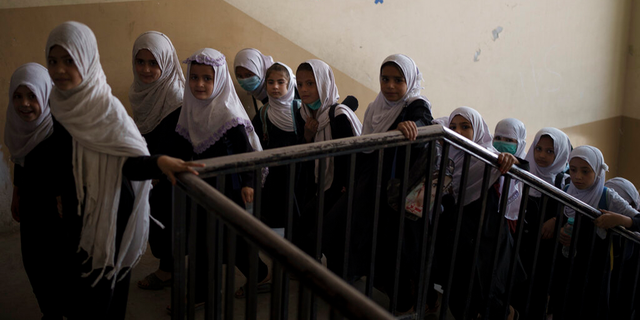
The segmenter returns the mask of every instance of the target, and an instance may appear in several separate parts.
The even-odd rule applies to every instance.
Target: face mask
[[[312,110],[317,110],[321,107],[321,103],[319,98],[318,100],[310,104],[307,104],[307,108],[308,107]]]
[[[239,84],[244,90],[249,91],[253,91],[259,87],[260,83],[260,78],[257,76],[251,76],[251,77],[243,79],[237,79]]]
[[[502,152],[506,152],[511,154],[515,154],[517,150],[517,143],[500,141],[495,141],[494,140],[493,145],[498,151]]]

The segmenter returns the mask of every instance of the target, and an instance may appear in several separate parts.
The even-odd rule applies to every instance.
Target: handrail
[[[336,156],[376,149],[392,147],[443,139],[468,152],[492,166],[497,167],[497,155],[491,152],[451,130],[440,125],[433,125],[418,128],[418,136],[415,142],[407,140],[399,131],[393,131],[382,133],[346,138],[261,151],[202,160],[198,162],[205,163],[205,167],[196,169],[200,174],[204,178],[216,175],[251,170],[266,166],[289,164],[301,159],[310,160],[322,158],[329,156]],[[600,213],[599,211],[528,172],[515,166],[507,173],[512,177],[525,183],[552,198],[581,212],[591,219],[595,219]],[[628,239],[640,244],[640,236],[623,227],[619,226],[611,229]]]
[[[395,319],[392,315],[327,269],[323,267],[309,256],[288,241],[278,235],[268,227],[217,190],[195,175],[183,173],[178,175],[178,185],[182,188],[203,207],[207,210],[215,212],[227,224],[252,242],[256,244],[275,260],[283,264],[285,268],[296,276],[316,293],[331,303],[332,307],[336,309],[349,318],[358,319],[380,319],[388,320]]]

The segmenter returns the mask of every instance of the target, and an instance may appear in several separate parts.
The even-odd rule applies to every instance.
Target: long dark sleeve
[[[254,150],[249,141],[245,126],[239,125],[235,127],[228,130],[225,134],[227,135],[229,145],[226,147],[231,150],[230,154],[240,154],[249,152],[253,152]],[[254,187],[254,176],[253,172],[245,172],[240,174],[242,180],[241,185],[244,187]]]

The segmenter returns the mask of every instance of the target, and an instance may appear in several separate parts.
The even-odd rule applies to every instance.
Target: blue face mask
[[[498,151],[502,152],[506,152],[511,154],[515,154],[517,150],[517,143],[501,141],[493,141],[493,145]]]
[[[307,104],[307,108],[308,107],[312,110],[317,110],[321,107],[321,103],[319,98],[318,100],[310,104]]]
[[[257,75],[255,76],[250,76],[252,77],[242,79],[238,78],[238,82],[243,89],[250,92],[256,90],[260,84],[260,79]]]

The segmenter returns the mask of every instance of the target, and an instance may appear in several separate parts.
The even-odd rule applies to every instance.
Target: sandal
[[[142,289],[147,290],[160,290],[164,288],[165,287],[171,286],[172,280],[171,278],[165,281],[163,281],[154,273],[152,273],[148,275],[142,280],[138,281],[137,286]],[[146,281],[147,285],[143,285],[144,281]]]
[[[205,302],[198,302],[200,303],[195,303],[195,310],[197,310],[205,306]],[[171,305],[168,305],[166,308],[167,313],[170,315],[172,315],[172,309]]]
[[[261,283],[257,284],[257,292],[258,294],[263,293],[267,293],[271,291],[271,279],[266,279],[261,282]],[[235,292],[235,296],[237,299],[241,299],[245,297],[246,288],[247,284],[246,284],[241,287]]]

